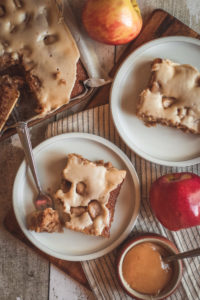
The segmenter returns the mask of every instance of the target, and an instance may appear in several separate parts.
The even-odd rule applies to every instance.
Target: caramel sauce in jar
[[[123,276],[125,280],[132,289],[138,292],[145,294],[153,295],[157,295],[166,287],[170,280],[172,276],[172,268],[169,264],[164,262],[162,258],[169,253],[162,247],[155,243],[148,242],[144,242],[135,246],[128,251],[124,258],[122,266],[122,270]]]

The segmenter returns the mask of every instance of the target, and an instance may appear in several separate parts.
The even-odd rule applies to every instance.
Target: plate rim
[[[68,138],[82,138],[88,140],[97,142],[105,146],[114,152],[126,166],[129,171],[135,186],[135,205],[134,210],[129,222],[126,227],[124,231],[110,244],[106,247],[97,251],[88,254],[82,255],[66,255],[53,250],[44,245],[34,238],[34,236],[27,234],[29,233],[28,229],[24,225],[19,213],[18,212],[16,196],[20,181],[24,172],[26,169],[27,165],[24,158],[17,171],[14,181],[12,192],[12,202],[16,219],[19,226],[25,235],[28,240],[37,248],[47,254],[59,259],[73,261],[82,261],[94,259],[102,256],[112,251],[124,241],[128,236],[132,230],[136,222],[138,214],[139,214],[141,198],[140,195],[140,185],[139,178],[134,166],[126,154],[117,146],[109,140],[94,134],[74,132],[72,133],[65,133],[54,136],[49,138],[45,140],[39,144],[33,149],[33,153],[36,154],[40,152],[44,146],[45,147],[57,140]]]
[[[124,66],[131,57],[137,57],[143,52],[150,46],[155,46],[162,43],[169,42],[185,42],[194,44],[199,46],[200,48],[200,40],[196,38],[179,35],[175,36],[170,36],[157,38],[153,40],[147,42],[143,44],[131,52],[120,65],[113,79],[110,91],[109,100],[111,112],[112,119],[116,129],[119,135],[130,149],[134,152],[140,157],[152,163],[156,163],[156,164],[165,166],[174,167],[185,167],[194,165],[200,163],[200,156],[198,157],[187,160],[173,161],[160,159],[155,157],[140,149],[135,145],[134,150],[133,148],[129,142],[124,137],[119,128],[116,116],[114,116],[118,113],[115,111],[114,105],[115,101],[114,101],[112,96],[116,79]]]

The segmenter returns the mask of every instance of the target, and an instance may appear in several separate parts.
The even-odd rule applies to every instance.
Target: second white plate
[[[24,161],[21,165],[15,179],[13,191],[13,204],[16,217],[19,224],[23,232],[32,243],[41,250],[48,254],[61,259],[72,260],[76,261],[93,259],[101,256],[109,252],[119,245],[127,236],[132,229],[136,220],[139,211],[140,197],[140,193],[138,177],[132,164],[125,154],[116,146],[110,142],[98,136],[82,133],[67,133],[49,139],[42,143],[34,149],[34,154],[42,187],[44,191],[51,190],[51,193],[55,192],[59,187],[61,179],[61,172],[66,164],[67,154],[72,153],[77,153],[91,160],[100,160],[109,161],[117,168],[127,170],[127,175],[118,198],[115,210],[114,220],[112,224],[110,238],[105,238],[86,235],[70,230],[65,229],[63,233],[36,233],[27,229],[26,220],[27,215],[34,210],[33,201],[37,193],[33,179],[29,169]]]
[[[113,82],[110,97],[112,116],[116,127],[120,135],[127,145],[140,156],[148,160],[162,165],[173,166],[186,166],[195,164],[200,162],[200,135],[186,134],[179,130],[159,125],[155,127],[146,127],[143,122],[136,117],[136,106],[138,102],[139,95],[143,89],[147,87],[150,76],[150,66],[153,59],[158,58],[167,58],[179,63],[185,63],[193,65],[200,71],[200,41],[196,39],[180,36],[156,39],[145,44],[128,56],[119,69]]]

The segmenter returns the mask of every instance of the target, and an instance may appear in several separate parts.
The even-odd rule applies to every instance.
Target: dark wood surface
[[[117,63],[111,71],[110,75],[114,76],[119,66],[130,53],[143,44],[151,40],[161,37],[176,35],[188,36],[200,39],[200,35],[166,12],[162,10],[155,10],[152,14],[149,19],[144,26],[142,31],[138,38],[129,45],[124,52]],[[80,262],[72,262],[60,260],[45,254],[39,250],[29,242],[20,229],[15,218],[13,211],[10,211],[6,217],[4,224],[7,230],[30,247],[39,254],[43,256],[73,278],[88,288],[90,288],[85,275],[82,269]],[[97,91],[92,99],[89,104],[87,104],[85,108],[89,108],[105,104],[109,102],[109,93],[111,85],[110,84],[101,88]]]

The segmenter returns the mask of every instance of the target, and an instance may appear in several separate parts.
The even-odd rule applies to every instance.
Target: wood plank
[[[51,264],[50,271],[49,293],[49,300],[69,299],[76,300],[94,300],[96,299],[92,291],[87,289],[81,284],[65,273],[61,272],[59,268],[55,267],[55,265]]]

